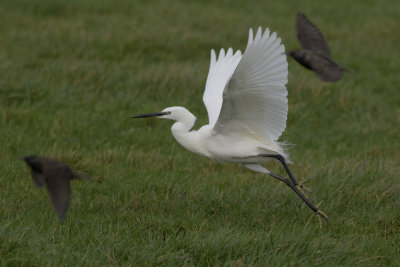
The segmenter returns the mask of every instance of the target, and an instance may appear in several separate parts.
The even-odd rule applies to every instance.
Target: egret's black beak
[[[144,114],[134,116],[131,118],[142,118],[157,117],[165,115],[167,115],[170,113],[168,112],[158,112],[154,113]]]

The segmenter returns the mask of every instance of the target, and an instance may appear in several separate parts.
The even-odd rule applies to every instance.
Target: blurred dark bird
[[[37,187],[41,187],[45,185],[49,194],[56,214],[59,220],[63,220],[69,206],[69,201],[71,192],[70,185],[70,180],[77,179],[83,179],[90,180],[90,178],[81,174],[75,172],[66,164],[54,159],[39,156],[32,155],[22,158],[30,167],[32,172],[32,179]]]
[[[296,30],[297,37],[302,47],[302,50],[294,50],[289,52],[289,55],[306,68],[314,71],[318,75],[321,80],[328,82],[334,82],[339,80],[342,78],[344,70],[351,71],[351,70],[342,66],[334,61],[330,57],[330,49],[325,40],[323,35],[319,29],[311,22],[308,19],[305,15],[299,12],[297,15]]]

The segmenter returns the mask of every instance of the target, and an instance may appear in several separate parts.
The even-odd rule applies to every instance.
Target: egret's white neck
[[[173,135],[176,140],[183,146],[189,150],[191,150],[190,147],[194,142],[193,137],[193,132],[190,132],[190,131],[194,125],[196,118],[192,113],[185,109],[181,109],[183,110],[179,110],[179,114],[173,118],[172,119],[176,121],[172,126],[171,129]]]
[[[172,115],[176,115],[169,118],[176,121],[171,128],[172,133],[177,142],[188,150],[205,156],[209,156],[208,152],[204,150],[203,146],[201,144],[202,139],[201,131],[190,131],[194,125],[196,118],[193,114],[186,109],[182,108],[177,112],[172,111]]]
[[[173,132],[175,127],[175,131],[182,132],[187,132],[191,130],[194,125],[196,120],[196,118],[192,113],[187,110],[185,110],[186,112],[182,114],[177,118],[175,120],[177,121],[173,124],[172,129]]]

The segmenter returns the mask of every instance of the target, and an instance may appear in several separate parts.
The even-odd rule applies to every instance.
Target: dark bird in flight
[[[66,164],[54,159],[39,156],[32,155],[22,158],[30,166],[32,173],[32,179],[37,187],[43,187],[45,184],[56,214],[59,220],[63,220],[69,206],[69,202],[71,191],[70,184],[70,180],[77,179],[83,179],[90,180],[90,178],[75,172]]]
[[[342,66],[331,59],[330,54],[330,49],[325,40],[323,35],[319,29],[311,22],[308,19],[305,15],[299,12],[297,15],[296,30],[297,37],[302,47],[302,50],[294,50],[289,52],[289,55],[306,68],[315,72],[321,80],[328,82],[334,82],[339,80],[342,78],[344,70],[351,71],[351,70]]]

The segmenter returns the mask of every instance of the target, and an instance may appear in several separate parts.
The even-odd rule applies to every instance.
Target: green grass
[[[354,266],[397,265],[400,261],[400,189],[399,146],[400,98],[399,1],[296,1],[196,1],[131,1],[1,0],[0,8],[0,265],[70,265],[135,265],[302,266],[341,265]],[[286,131],[280,140],[291,144],[292,171],[299,180],[307,179],[312,201],[330,216],[330,224],[320,228],[317,218],[290,189],[269,177],[251,172],[240,166],[216,163],[186,151],[176,143],[170,133],[171,122],[161,120],[133,121],[130,116],[141,113],[159,111],[171,105],[184,105],[198,117],[196,128],[207,122],[207,115],[201,99],[208,70],[210,49],[226,47],[244,50],[249,27],[268,26],[279,34],[288,50],[300,47],[293,32],[296,10],[304,11],[324,33],[332,51],[333,58],[356,72],[346,74],[340,82],[332,84],[323,83],[313,74],[289,59],[289,114]],[[74,182],[70,209],[63,224],[57,221],[45,191],[34,188],[28,168],[19,158],[28,154],[48,155],[67,162],[74,168],[93,177],[94,183]],[[277,163],[270,163],[267,168],[283,174]]]

